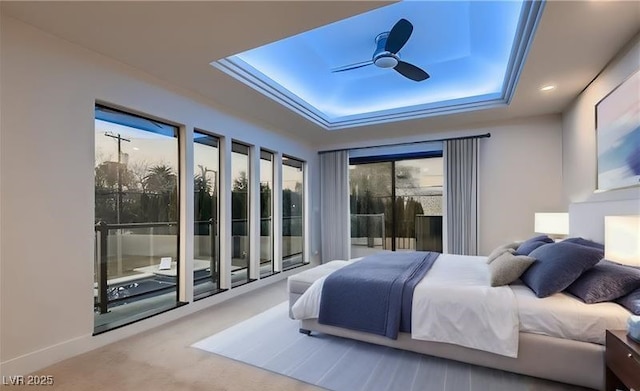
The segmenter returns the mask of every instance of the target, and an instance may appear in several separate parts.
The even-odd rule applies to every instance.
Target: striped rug
[[[407,391],[411,390],[430,391],[502,391],[526,390],[547,391],[582,391],[587,389],[457,362],[352,340],[315,333],[311,337],[298,333],[298,322],[288,318],[288,303],[284,302],[254,317],[196,343],[192,347],[214,353],[333,391]]]

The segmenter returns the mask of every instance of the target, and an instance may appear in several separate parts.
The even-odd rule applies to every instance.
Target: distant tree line
[[[100,164],[95,168],[95,222],[103,221],[109,224],[124,223],[161,222],[176,221],[178,214],[177,176],[170,166],[162,164],[146,167],[142,172],[129,169],[126,164],[108,161]],[[120,208],[116,207],[120,202]]]
[[[415,215],[424,214],[423,205],[412,197],[397,197],[394,203],[391,196],[381,197],[374,197],[371,191],[366,190],[360,194],[356,193],[352,193],[350,197],[351,214],[365,215],[384,214],[384,231],[386,237],[390,237],[394,218],[397,222],[396,227],[396,237],[415,238]],[[351,237],[382,237],[382,226],[379,219],[358,216],[351,219]]]
[[[243,170],[232,183],[232,214],[233,218],[232,231],[232,235],[237,236],[244,236],[248,235],[248,226],[247,222],[248,210],[248,179],[246,174]],[[295,190],[283,189],[282,200],[282,214],[283,218],[282,227],[282,232],[283,236],[297,236],[302,235],[302,199],[301,186],[297,186]],[[268,183],[260,183],[260,226],[261,236],[267,236],[271,235],[272,220],[272,190]]]
[[[397,194],[394,202],[392,195],[392,175],[396,175],[395,182],[396,189],[403,189],[405,194],[410,194],[416,187],[415,175],[418,169],[411,167],[396,167],[396,174],[391,173],[391,165],[387,163],[374,163],[372,164],[359,164],[355,170],[350,171],[350,206],[351,214],[384,214],[384,231],[386,237],[390,237],[394,218],[396,222],[396,237],[415,237],[415,215],[424,213],[422,204],[411,196]],[[351,218],[351,237],[382,237],[382,226],[378,219],[361,217]]]

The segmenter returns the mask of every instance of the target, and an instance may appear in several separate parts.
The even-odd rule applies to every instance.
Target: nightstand
[[[609,391],[633,389],[640,391],[640,344],[628,338],[626,330],[607,330],[606,335],[606,351],[605,355],[606,363],[606,390]]]

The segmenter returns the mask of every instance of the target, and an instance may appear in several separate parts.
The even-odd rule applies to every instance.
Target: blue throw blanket
[[[320,304],[319,323],[372,333],[396,339],[399,331],[411,332],[411,309],[414,289],[431,267],[440,253],[432,252],[402,252],[400,253],[383,253],[372,255],[336,271],[329,275],[324,282]]]

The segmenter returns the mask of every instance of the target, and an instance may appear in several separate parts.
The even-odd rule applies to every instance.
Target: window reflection
[[[273,209],[273,199],[272,195],[273,183],[273,154],[267,151],[262,150],[260,161],[260,276],[265,277],[274,274],[273,261],[273,221],[272,217]]]
[[[245,283],[249,281],[249,254],[250,256],[249,241],[249,177],[250,173],[249,166],[249,147],[233,141],[232,146],[232,157],[231,161],[232,177],[231,199],[232,209],[232,260],[231,264],[232,268],[232,287]]]
[[[194,135],[194,259],[194,298],[202,298],[219,291],[219,236],[218,213],[218,189],[219,155],[218,138],[195,130]]]
[[[282,163],[282,250],[283,270],[300,264],[304,262],[304,177],[303,162],[289,157],[283,156]]]

